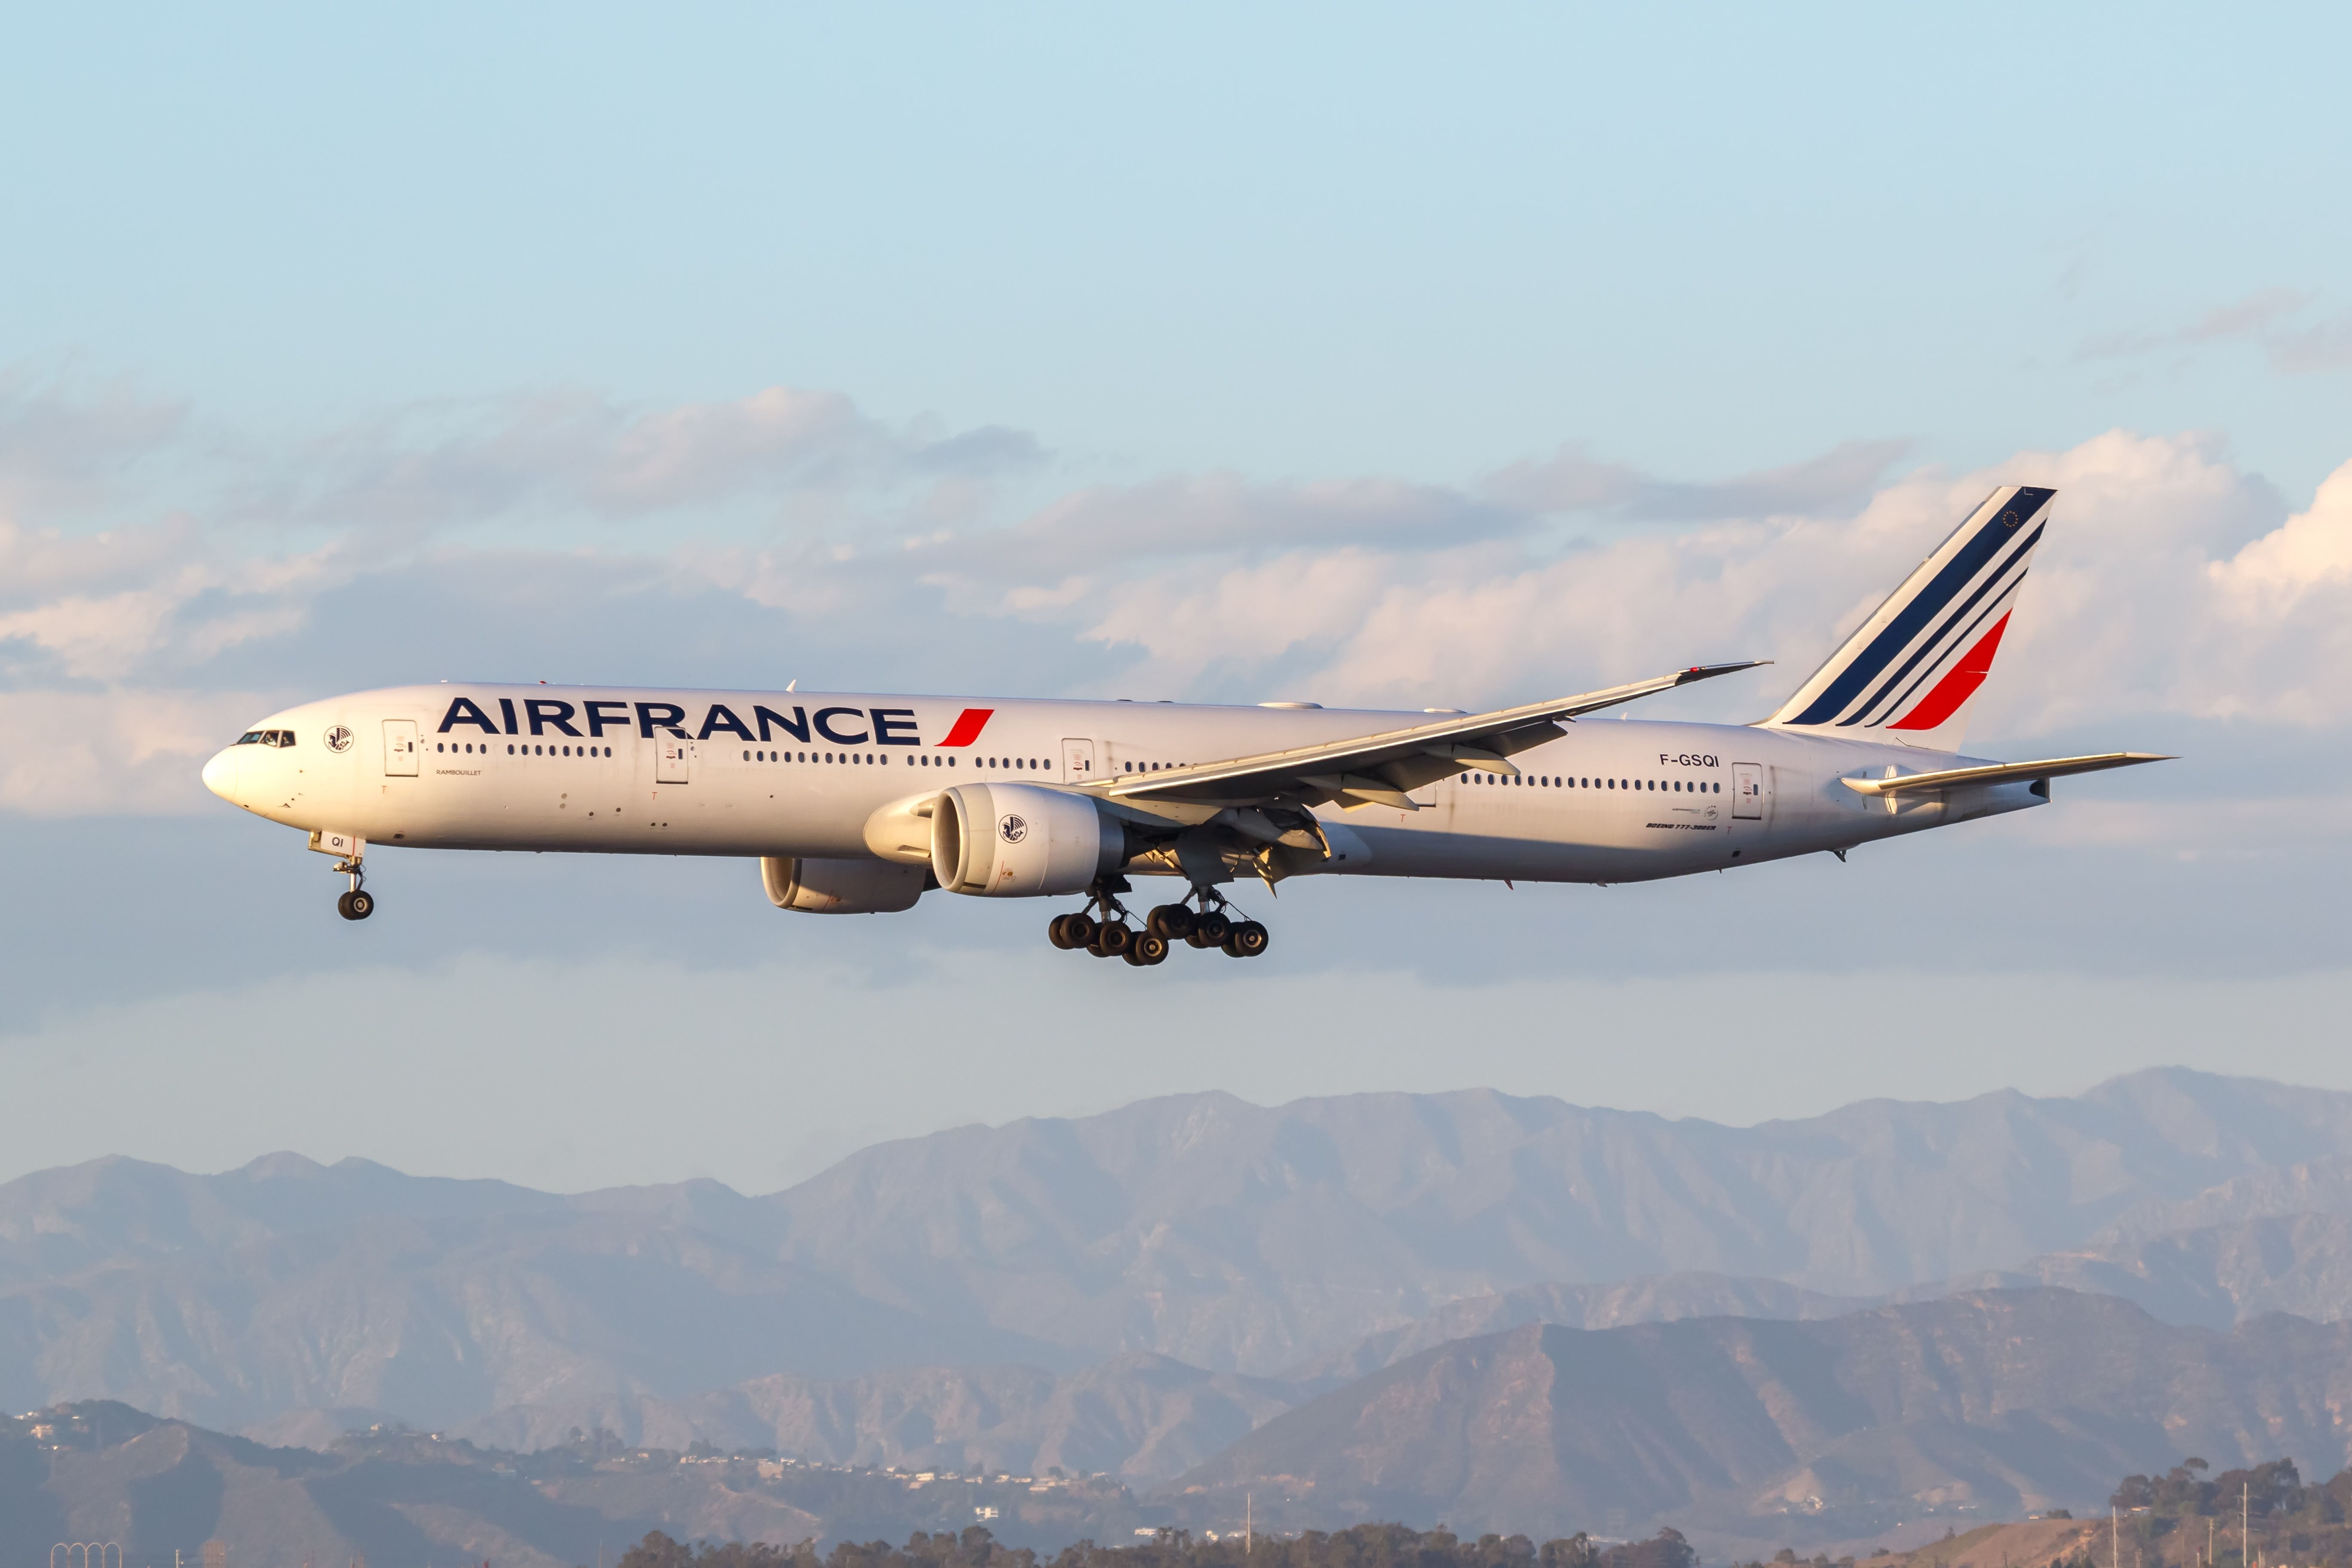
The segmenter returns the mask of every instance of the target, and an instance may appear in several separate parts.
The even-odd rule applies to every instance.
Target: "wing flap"
[[[1847,777],[1840,780],[1845,786],[1865,795],[1880,796],[1966,786],[2034,780],[2105,770],[2176,758],[2156,753],[2116,752],[2042,761],[1995,764],[1876,779]]]

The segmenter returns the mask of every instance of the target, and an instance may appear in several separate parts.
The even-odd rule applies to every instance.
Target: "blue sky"
[[[0,1174],[113,1150],[215,1167],[277,1147],[570,1186],[703,1173],[770,1187],[865,1138],[1210,1086],[1253,1096],[1474,1083],[1740,1121],[1874,1095],[2063,1089],[2159,1059],[2352,1084],[2318,1039],[2341,1017],[2352,506],[2352,331],[2343,15],[2321,9],[800,9],[50,12],[11,18],[0,60],[0,815],[11,1068]],[[331,920],[322,861],[202,795],[194,760],[259,711],[320,690],[446,676],[1464,704],[1530,699],[1707,657],[1811,660],[1993,479],[2055,477],[2069,488],[1974,743],[1990,752],[2128,745],[2182,751],[2180,764],[2068,787],[2058,809],[1832,861],[1644,890],[1299,888],[1282,900],[1276,956],[1247,973],[1107,974],[1042,949],[1040,910],[940,907],[898,923],[779,917],[745,866],[421,857],[375,873],[385,913],[362,929]],[[693,1018],[646,1077],[642,1016],[615,997],[684,996]],[[1782,694],[1767,680],[1657,710],[1745,721]]]

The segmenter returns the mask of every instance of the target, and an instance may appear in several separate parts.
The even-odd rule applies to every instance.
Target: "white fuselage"
[[[363,691],[289,709],[257,726],[292,743],[234,745],[206,765],[206,784],[244,809],[297,828],[354,835],[374,847],[866,859],[868,820],[892,804],[961,783],[1070,784],[1395,730],[1426,716],[1370,710],[532,686],[437,685]],[[1660,878],[1834,848],[2040,804],[2047,797],[2024,782],[1958,789],[1929,797],[1862,795],[1839,781],[1956,766],[1952,754],[1754,727],[1586,718],[1559,739],[1512,755],[1518,778],[1476,772],[1411,792],[1421,809],[1318,807],[1318,819],[1351,831],[1361,850],[1326,863],[1330,873],[1611,883]]]

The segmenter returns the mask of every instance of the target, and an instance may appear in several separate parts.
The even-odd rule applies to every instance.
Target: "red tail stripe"
[[[946,737],[937,744],[940,747],[964,747],[971,745],[978,738],[986,723],[992,715],[994,710],[980,709],[967,709],[961,712]]]
[[[1909,713],[1885,726],[1894,730],[1933,730],[1947,721],[1977,689],[1990,671],[2009,617],[2007,613],[1948,673]]]

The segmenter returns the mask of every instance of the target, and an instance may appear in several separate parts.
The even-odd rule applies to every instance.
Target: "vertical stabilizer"
[[[1995,490],[1798,690],[1765,726],[1891,740],[1941,752],[1958,749],[1974,697],[1990,670],[2047,520],[2054,489],[2017,485]]]

